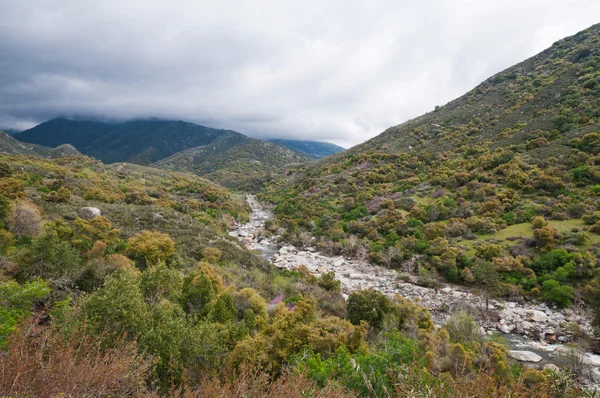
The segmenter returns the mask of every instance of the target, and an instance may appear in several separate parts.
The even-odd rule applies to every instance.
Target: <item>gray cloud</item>
[[[465,0],[352,1],[342,0],[293,2],[258,0],[185,1],[133,0],[0,0],[0,126],[25,128],[59,115],[87,116],[122,119],[145,117],[176,118],[239,131],[260,138],[285,137],[326,140],[348,146],[364,141],[388,127],[424,113],[459,96],[488,77],[550,46],[555,41],[599,22],[600,2],[593,0],[535,0],[473,1]]]

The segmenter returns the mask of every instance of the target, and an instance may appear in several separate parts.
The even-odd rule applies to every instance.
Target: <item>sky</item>
[[[190,121],[212,127],[232,129],[256,138],[286,138],[329,141],[348,147],[369,139],[387,128],[423,114],[458,97],[491,76],[549,47],[554,42],[600,22],[600,0],[378,0],[366,1],[344,0],[291,1],[273,0],[170,0],[0,0],[0,127],[25,129],[58,116],[120,120],[149,117]]]

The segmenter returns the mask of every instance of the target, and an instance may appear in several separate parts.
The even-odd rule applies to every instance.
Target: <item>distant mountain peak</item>
[[[318,159],[338,153],[343,152],[345,148],[331,143],[325,142],[304,140],[282,139],[271,139],[269,141],[278,145],[286,147],[312,159]]]

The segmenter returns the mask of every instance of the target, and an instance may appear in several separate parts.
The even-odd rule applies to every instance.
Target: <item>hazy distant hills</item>
[[[269,141],[275,144],[286,147],[307,157],[314,159],[318,159],[338,153],[343,152],[346,148],[330,143],[324,142],[282,139],[271,139]]]

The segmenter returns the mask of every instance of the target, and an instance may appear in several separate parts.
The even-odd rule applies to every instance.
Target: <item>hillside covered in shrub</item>
[[[10,396],[200,396],[204,397],[291,396],[408,396],[416,391],[431,396],[458,396],[474,392],[498,397],[510,392],[532,396],[577,396],[583,392],[569,374],[530,370],[508,363],[503,345],[481,338],[476,325],[467,315],[459,314],[447,327],[437,331],[427,310],[401,297],[390,298],[372,290],[354,292],[346,302],[332,273],[316,277],[302,267],[289,271],[278,270],[226,234],[233,222],[247,220],[247,206],[237,197],[203,178],[133,165],[105,165],[89,158],[75,157],[52,160],[15,155],[0,157],[0,350],[0,394]],[[453,324],[467,325],[458,329]]]
[[[408,273],[427,275],[428,279],[483,287],[497,296],[544,300],[561,307],[584,302],[597,306],[600,295],[598,265],[600,230],[600,24],[560,41],[538,55],[494,76],[463,96],[427,114],[390,129],[363,144],[321,161],[288,171],[287,177],[272,183],[262,194],[262,198],[275,204],[276,221],[271,228],[284,228],[288,239],[300,243],[304,234],[316,236],[320,247],[331,252],[364,257]]]

